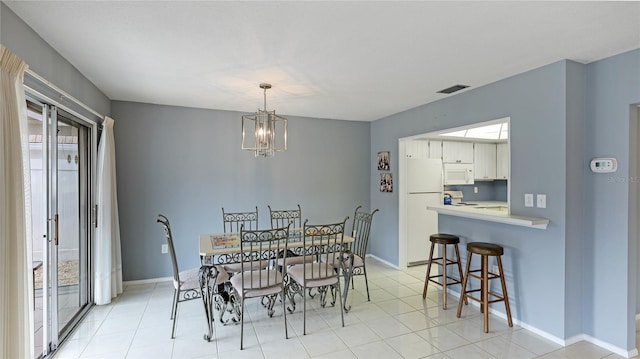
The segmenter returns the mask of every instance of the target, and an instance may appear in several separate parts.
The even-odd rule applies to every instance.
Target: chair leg
[[[283,285],[283,289],[281,293],[282,303],[284,320],[285,330],[285,339],[288,339],[288,331],[287,320],[286,311],[287,313],[286,306],[285,288]]]
[[[243,350],[243,338],[244,320],[244,314],[246,310],[245,306],[244,305],[244,295],[241,299],[241,309],[242,307],[241,316],[241,342],[240,349]]]
[[[366,265],[363,265],[363,269],[365,278],[365,283],[367,294],[368,301],[370,301],[370,297],[368,284],[368,280],[366,268]],[[353,276],[352,279],[353,281]]]
[[[443,309],[447,310],[447,254],[447,248],[446,244],[441,244],[442,252],[443,250],[442,259],[442,278],[443,298]]]
[[[172,331],[171,335],[171,339],[174,339],[175,337],[175,332],[177,317],[177,312],[178,298],[176,298],[175,302],[174,300],[173,314],[174,312],[173,318]],[[178,294],[179,296],[179,292],[177,292]]]
[[[505,308],[507,316],[509,328],[510,327],[514,326],[513,325],[510,308],[504,276],[503,268],[500,256],[498,256],[497,259],[497,263],[498,265],[501,284],[505,304]]]
[[[470,267],[472,254],[471,252],[467,252],[467,262],[462,282],[461,295],[458,306],[457,317],[459,318],[461,317],[462,307],[462,303],[468,304],[468,302],[466,294],[466,289]]]
[[[344,305],[342,300],[340,301],[341,313],[342,327],[344,327]],[[341,293],[340,282],[339,280],[336,282],[337,288],[338,293]]]
[[[427,266],[427,269],[423,291],[423,299],[425,299],[427,294],[427,288],[428,288],[431,266],[433,262],[432,257],[433,259],[433,253],[435,244],[431,242],[429,258]]]
[[[172,307],[172,309],[170,319],[172,319],[173,320],[176,313],[175,313],[179,296],[179,292],[176,288],[174,291],[174,293]]]
[[[456,257],[459,274],[460,283],[462,284],[463,277],[463,273],[464,273],[462,270],[461,262],[458,244],[454,244],[454,248]],[[467,304],[468,306],[468,300],[465,295],[464,300],[466,305]],[[461,290],[461,294],[462,296],[462,291],[464,290]]]
[[[308,288],[304,287],[303,288],[303,335],[306,335],[306,296],[304,295],[304,291]],[[343,301],[341,300],[340,300],[341,302]]]
[[[481,266],[482,280],[482,286],[481,290],[482,296],[482,305],[484,317],[484,329],[485,333],[489,333],[489,323],[488,288],[489,287],[488,280],[488,256],[483,255],[481,256],[482,262]]]

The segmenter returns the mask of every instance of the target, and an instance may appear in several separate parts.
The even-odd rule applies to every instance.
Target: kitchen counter
[[[439,205],[427,206],[427,209],[434,210],[439,214],[456,216],[501,223],[541,229],[546,229],[550,220],[544,218],[517,216],[509,214],[507,202],[493,201],[474,201],[472,202],[463,202],[459,204],[445,205]]]

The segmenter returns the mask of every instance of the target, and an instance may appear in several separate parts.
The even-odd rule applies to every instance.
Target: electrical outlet
[[[476,186],[474,186],[474,193],[478,194],[476,193],[478,193],[478,187]]]
[[[525,207],[533,207],[534,205],[533,198],[533,194],[525,194],[524,199],[525,203]]]
[[[540,208],[546,208],[546,195],[544,194],[537,194],[537,207]]]
[[[492,267],[492,271],[494,274],[498,274],[499,273],[499,269],[498,265],[493,265]]]
[[[161,247],[161,253],[164,254],[168,253],[168,244],[162,244]]]

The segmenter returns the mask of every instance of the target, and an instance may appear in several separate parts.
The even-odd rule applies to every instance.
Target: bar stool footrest
[[[452,285],[459,284],[463,283],[461,281],[457,280],[454,278],[448,278],[452,280],[453,281],[447,281],[447,286]],[[443,284],[435,280],[430,278],[429,281],[440,286]]]
[[[473,271],[469,271],[471,272],[467,275],[470,277],[480,280],[482,280],[482,276],[480,275],[473,274],[471,273],[480,272],[480,270],[475,270]],[[497,279],[501,277],[497,274],[496,274],[489,272],[488,275],[488,280]]]
[[[499,299],[489,300],[488,303],[493,303],[505,301],[504,295],[500,295],[490,291],[489,290],[488,295]],[[467,298],[480,302],[483,301],[479,298],[475,297],[471,295],[468,293],[481,292],[481,289],[476,289],[474,290],[469,290],[464,293],[465,294]]]

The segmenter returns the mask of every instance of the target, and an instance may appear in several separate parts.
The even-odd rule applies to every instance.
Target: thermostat
[[[592,172],[597,173],[608,173],[617,171],[617,160],[614,158],[595,158],[591,160],[590,165]]]

